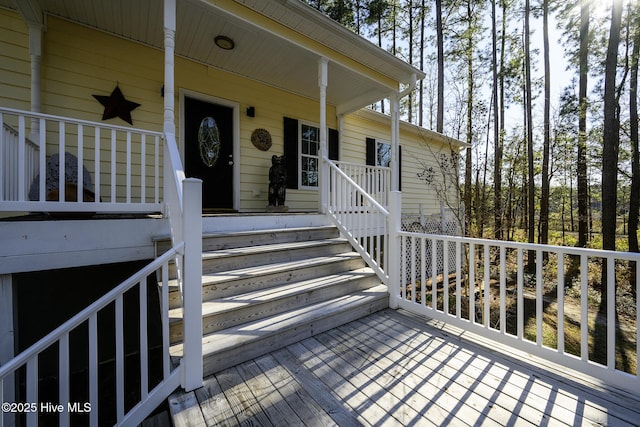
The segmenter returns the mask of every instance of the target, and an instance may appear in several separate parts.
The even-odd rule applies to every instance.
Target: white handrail
[[[331,170],[336,174],[337,174],[347,181],[354,189],[356,191],[361,194],[363,198],[367,200],[372,205],[386,215],[389,215],[387,208],[377,201],[374,197],[367,193],[367,191],[357,183],[343,171],[332,161],[326,158],[325,157],[325,161],[329,164]]]
[[[160,164],[162,133],[133,128],[14,109],[0,107],[0,124],[13,128],[17,136],[9,138],[0,133],[0,152],[11,150],[16,152],[14,161],[0,161],[0,211],[61,212],[139,212],[148,213],[161,211],[160,195]],[[70,168],[76,169],[75,174]]]
[[[632,253],[512,242],[399,231],[399,251],[395,258],[401,269],[390,280],[400,282],[390,296],[392,305],[445,322],[582,372],[628,390],[640,390],[640,369],[626,373],[618,365],[620,339],[616,329],[624,326],[625,318],[618,319],[616,305],[622,295],[616,295],[616,281],[621,281],[620,273],[636,280],[628,285],[635,288],[636,296],[640,291],[640,254]],[[637,328],[640,310],[640,302],[636,299],[634,308],[628,312],[636,313],[626,334],[632,344],[626,345],[628,352],[635,353],[632,365],[640,366],[640,333]],[[606,277],[606,304],[589,312],[589,278],[594,276],[598,279]],[[597,323],[601,349],[606,349],[598,360],[594,360],[593,349],[589,348],[593,322]],[[579,337],[579,344],[568,350],[565,343],[569,328],[575,328],[574,337]],[[544,320],[549,314],[556,317],[554,334],[550,334]],[[532,273],[526,274],[530,255],[534,264]],[[568,299],[568,292],[575,295],[573,299]],[[438,270],[438,262],[443,264],[442,270]],[[564,283],[572,277],[572,283]]]
[[[26,195],[24,182],[31,182],[38,172],[39,146],[28,138],[24,137],[24,130],[22,133],[2,121],[2,114],[0,111],[0,122],[2,122],[2,127],[0,135],[0,158],[2,163],[0,168],[3,172],[0,175],[0,200],[18,200]],[[24,120],[19,121],[19,128],[24,128]],[[17,165],[25,165],[21,170]],[[20,174],[24,175],[24,179],[20,179]],[[22,135],[25,140],[20,140]]]
[[[4,379],[23,366],[27,369],[27,399],[31,402],[37,402],[38,386],[37,357],[43,351],[59,341],[60,363],[59,379],[60,389],[60,404],[68,404],[69,394],[68,341],[69,333],[83,323],[89,321],[89,354],[91,366],[97,365],[97,313],[109,304],[115,303],[116,343],[116,415],[117,425],[137,425],[171,393],[181,384],[188,392],[202,385],[202,330],[201,255],[202,251],[201,180],[185,178],[174,135],[166,134],[164,152],[164,173],[165,213],[170,222],[173,248],[95,302],[0,368],[0,395],[4,389]],[[140,402],[125,414],[124,401],[124,383],[123,294],[138,284],[140,289],[140,324],[141,384],[148,381],[146,366],[148,359],[146,335],[146,277],[161,269],[162,278],[161,317],[163,364],[162,381],[151,391],[146,386],[141,386]],[[169,357],[168,280],[169,271],[168,261],[175,258],[184,316],[183,322],[184,354],[179,367],[171,370]],[[91,425],[98,425],[97,397],[99,390],[97,384],[97,373],[90,373],[90,387]],[[159,201],[159,168],[156,161],[155,168],[156,200]],[[37,412],[27,414],[27,425],[37,425]],[[68,424],[69,411],[62,411],[60,418],[61,425]],[[127,182],[130,182],[131,156],[127,155]],[[78,143],[81,148],[82,130],[78,134]],[[127,135],[127,149],[132,145]],[[96,146],[96,154],[100,151],[99,142]],[[23,202],[23,206],[34,206],[27,202]],[[64,148],[64,140],[61,135],[60,142]],[[64,122],[60,122],[60,128],[64,129]],[[0,421],[9,415],[2,414]],[[23,125],[19,134],[24,135]],[[96,140],[101,139],[97,130]],[[25,116],[19,116],[22,124]],[[127,200],[131,194],[127,189]],[[59,174],[64,177],[64,169]]]
[[[181,300],[185,315],[183,320],[184,338],[184,353],[183,362],[185,370],[182,380],[183,387],[188,391],[192,390],[201,386],[203,378],[202,349],[202,296],[201,285],[202,263],[202,181],[197,179],[186,179],[174,135],[167,132],[164,157],[166,174],[164,183],[165,199],[165,214],[168,218],[171,228],[171,236],[173,243],[185,241],[185,257],[176,260],[176,268]]]
[[[27,409],[27,425],[37,425],[38,401],[38,381],[37,368],[39,355],[54,344],[59,343],[60,372],[58,381],[61,393],[60,403],[64,405],[60,413],[60,424],[68,424],[70,412],[68,405],[69,374],[68,363],[68,343],[70,333],[85,322],[89,321],[89,360],[88,364],[90,389],[88,406],[82,405],[82,409],[90,411],[90,425],[98,425],[99,421],[98,393],[97,322],[98,313],[111,304],[116,304],[116,330],[116,341],[122,343],[124,334],[122,304],[124,293],[138,285],[140,297],[140,331],[139,336],[141,351],[140,369],[141,373],[141,402],[126,414],[124,411],[124,396],[116,392],[117,408],[117,425],[125,425],[124,419],[141,422],[155,407],[151,403],[157,404],[178,386],[182,367],[170,368],[168,330],[168,310],[161,311],[163,342],[163,364],[162,381],[150,391],[147,376],[146,340],[147,332],[146,328],[147,304],[146,300],[147,277],[162,269],[162,282],[161,307],[168,307],[168,262],[183,252],[184,244],[175,246],[67,321],[4,365],[0,367],[0,390],[3,390],[4,380],[12,375],[20,368],[26,365],[27,369],[26,395],[29,402],[37,407]],[[118,372],[122,372],[125,355],[123,346],[117,344],[115,358]],[[116,375],[115,390],[124,390],[124,376]],[[1,421],[11,414],[0,414]]]
[[[389,219],[390,215],[389,211],[334,163],[330,159],[323,159],[329,166],[329,178],[330,185],[327,212],[332,221],[384,283],[387,283],[389,276],[387,272],[389,256],[389,241],[388,237],[390,228]]]
[[[389,200],[389,195],[391,184],[391,169],[388,167],[375,166],[359,164],[341,161],[333,161],[333,163],[367,193],[371,195],[374,199],[384,206],[388,206]]]

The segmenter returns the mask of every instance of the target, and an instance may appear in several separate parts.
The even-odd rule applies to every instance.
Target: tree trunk
[[[413,30],[414,26],[413,5],[413,0],[407,0],[408,18],[408,60],[409,64],[413,65],[413,51],[414,39]],[[413,90],[408,96],[408,123],[414,123],[413,112],[413,95],[414,97]]]
[[[545,81],[544,84],[544,132],[543,153],[541,198],[540,205],[540,231],[539,240],[541,244],[548,244],[549,222],[549,204],[550,190],[549,171],[550,149],[550,64],[549,51],[548,4],[549,0],[543,0],[543,24],[544,66]]]
[[[502,239],[502,187],[501,183],[502,179],[502,144],[500,128],[501,124],[499,119],[498,100],[497,45],[496,0],[492,0],[491,4],[492,10],[492,52],[493,84],[493,103],[494,135],[494,234],[495,239]],[[502,36],[504,41],[504,33]]]
[[[581,17],[579,59],[579,109],[578,132],[577,167],[577,185],[578,207],[578,246],[583,247],[587,246],[588,220],[588,194],[586,149],[587,102],[588,56],[588,50],[590,3],[591,0],[581,0]]]
[[[615,250],[617,193],[617,174],[619,147],[619,107],[616,100],[616,77],[618,48],[620,41],[621,18],[622,12],[622,0],[614,0],[613,5],[610,31],[605,68],[604,107],[603,150],[602,179],[602,216],[603,250]]]
[[[442,12],[442,0],[436,0],[436,13],[437,47],[437,96],[436,132],[443,133],[444,111],[444,48],[443,35]]]
[[[615,250],[617,207],[617,174],[619,147],[619,108],[616,98],[616,76],[618,49],[620,38],[622,7],[622,0],[613,0],[610,31],[605,67],[604,108],[602,182],[602,227],[603,249],[608,250]],[[606,312],[608,296],[608,284],[607,269],[603,268],[601,288],[601,299],[600,312]]]
[[[530,26],[529,22],[530,14],[530,0],[525,0],[524,33],[525,67],[525,90],[526,94],[525,99],[526,105],[525,109],[526,119],[526,135],[528,168],[528,243],[534,243],[535,239],[535,187],[534,164],[532,113],[531,67],[530,60]],[[533,271],[535,263],[532,255],[533,251],[529,251],[528,268]]]
[[[467,7],[467,21],[466,50],[467,72],[467,85],[466,138],[467,146],[465,194],[465,203],[467,227],[467,234],[472,235],[471,227],[472,223],[472,194],[471,190],[472,182],[472,153],[473,131],[472,121],[473,117],[474,87],[473,72],[474,74],[473,61],[473,47],[472,24],[472,15],[471,0],[468,0],[466,5]]]
[[[425,0],[422,0],[421,4],[420,25],[420,46],[419,44],[420,69],[424,71],[424,59],[425,51],[424,47],[425,35],[425,31],[426,9]],[[420,78],[419,87],[419,94],[418,117],[418,126],[423,127],[423,122],[424,116],[423,112],[424,108],[424,80]]]
[[[636,18],[634,24],[633,50],[631,62],[631,70],[629,94],[630,116],[630,135],[632,150],[632,176],[629,205],[628,234],[629,250],[632,252],[640,252],[637,235],[638,229],[640,205],[640,154],[638,124],[638,64],[640,53],[640,20]],[[632,286],[632,293],[637,290]],[[635,273],[635,268],[631,270]]]

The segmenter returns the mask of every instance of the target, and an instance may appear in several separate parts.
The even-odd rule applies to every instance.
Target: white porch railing
[[[387,207],[389,203],[389,195],[391,184],[391,169],[387,167],[380,167],[337,161],[332,162],[341,170],[357,185],[367,193],[377,202],[384,207]]]
[[[399,192],[389,192],[389,211],[381,206],[343,171],[327,159],[330,171],[329,217],[389,287],[390,307],[403,309],[457,326],[463,329],[566,366],[622,388],[636,391],[640,389],[640,334],[638,327],[640,304],[636,296],[640,292],[640,254],[478,239],[404,231],[401,227],[401,197]],[[600,286],[603,276],[607,286],[602,301],[595,305],[593,288]],[[534,271],[527,273],[529,259]]]
[[[387,271],[389,258],[389,241],[387,237],[391,228],[389,211],[364,189],[359,185],[344,171],[329,159],[324,159],[329,166],[329,177],[330,185],[327,211],[330,218],[342,233],[347,238],[368,264],[386,284],[389,275]]]
[[[640,254],[477,239],[398,231],[400,253],[394,254],[394,261],[400,264],[400,271],[394,282],[399,284],[391,288],[391,304],[456,326],[583,372],[629,390],[639,390],[640,334],[637,327],[640,304],[631,297],[632,289],[640,293]],[[606,302],[600,307],[594,307],[593,300],[596,296],[591,288],[600,285],[603,269],[606,277]],[[437,257],[429,255],[433,247],[443,254],[444,270],[438,271]],[[528,260],[535,262],[534,272],[527,274]],[[454,273],[443,275],[441,271]]]
[[[0,426],[21,424],[21,415],[26,415],[26,426],[37,426],[39,417],[50,410],[42,407],[38,392],[41,379],[38,373],[39,359],[44,351],[57,351],[59,359],[57,402],[50,402],[58,409],[60,425],[68,425],[74,411],[89,411],[90,426],[103,425],[105,419],[113,419],[117,425],[137,425],[180,385],[188,391],[202,386],[202,298],[201,294],[202,212],[201,180],[185,178],[174,135],[111,126],[9,109],[0,109],[0,121],[7,130],[0,138],[0,153],[4,154],[0,162],[0,178],[11,176],[10,192],[3,191],[0,201],[0,211],[141,212],[164,212],[171,225],[172,249],[0,368],[0,402],[16,404],[15,411],[10,406],[0,414]],[[55,140],[46,148],[58,152],[71,152],[78,160],[78,165],[88,164],[94,174],[95,186],[89,185],[81,166],[70,178],[64,161],[53,178],[54,184],[76,182],[78,192],[65,195],[65,185],[61,185],[57,200],[47,199],[46,187],[50,177],[40,174],[36,200],[27,200],[28,190],[28,157],[27,119],[31,119],[31,133],[38,135],[39,147],[45,147],[45,140]],[[125,409],[125,395],[130,396],[124,377],[125,354],[123,301],[125,293],[130,294],[137,285],[139,294],[139,366],[140,378],[138,404]],[[113,396],[116,400],[114,416],[107,415],[109,408],[99,407],[100,395],[104,392],[98,368],[98,340],[105,331],[98,327],[98,315],[108,307],[115,307],[115,374]],[[149,378],[149,347],[147,339],[149,308],[147,302],[147,282],[155,273],[161,278],[161,315],[163,368],[159,381],[151,390]],[[183,356],[179,366],[172,369],[170,365],[168,330],[168,264],[171,259],[176,263],[184,318]],[[87,325],[89,401],[85,402],[70,402],[69,336]],[[45,171],[45,150],[40,148],[37,157],[38,171]],[[162,188],[160,162],[160,141],[164,141]],[[23,383],[24,395],[15,395],[16,385]],[[85,190],[92,190],[96,200],[88,201]],[[5,165],[15,158],[18,164],[12,169]],[[4,152],[17,152],[17,156],[7,159]],[[161,189],[165,197],[165,205],[161,203]],[[105,146],[104,137],[110,142]]]
[[[24,187],[20,190],[20,178],[22,173],[22,183],[31,183],[38,173],[39,159],[39,145],[26,138],[21,142],[21,133],[3,122],[0,138],[0,157],[2,163],[0,167],[2,171],[0,175],[0,200],[5,200],[18,201],[20,198],[20,194],[24,194]],[[20,169],[18,165],[25,165]],[[0,122],[2,115],[0,112]]]
[[[0,134],[0,153],[4,154],[0,166],[0,211],[23,212],[158,212],[162,210],[161,197],[161,156],[163,133],[93,122],[0,107],[0,122],[4,131]]]
[[[6,384],[20,384],[20,371],[25,370],[24,394],[16,396],[11,400],[0,397],[4,405],[12,404],[16,407],[4,406],[0,417],[3,425],[19,425],[19,416],[25,413],[27,426],[37,425],[39,415],[52,411],[39,393],[39,360],[44,351],[51,348],[58,354],[58,399],[54,404],[64,405],[57,410],[60,426],[69,425],[74,412],[88,413],[90,425],[95,426],[113,419],[117,425],[137,425],[173,391],[180,385],[184,364],[172,369],[169,350],[168,288],[169,260],[181,256],[185,245],[178,245],[170,250],[59,327],[0,368],[0,393],[7,390]],[[161,294],[162,356],[161,381],[156,387],[151,387],[148,368],[150,348],[148,337],[149,308],[147,301],[147,287],[157,280],[156,273],[162,278]],[[131,330],[131,324],[125,326],[124,301],[127,293],[137,292],[139,301],[138,333],[139,362],[134,370],[139,372],[139,382],[134,381],[133,391],[125,383],[125,328]],[[82,333],[88,343],[88,402],[71,402],[70,397],[71,393],[70,338],[73,333],[76,340]],[[106,309],[115,310],[115,383],[109,383],[104,374],[99,372],[99,335],[105,332],[105,325],[98,326],[99,318]],[[110,388],[115,400],[116,414],[108,414],[108,408],[99,407],[99,395]],[[125,397],[135,393],[139,385],[139,403],[129,410],[125,410]],[[133,368],[128,364],[127,371]]]

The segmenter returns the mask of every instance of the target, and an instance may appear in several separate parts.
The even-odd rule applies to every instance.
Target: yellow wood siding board
[[[30,64],[28,31],[27,27],[21,19],[19,15],[11,11],[2,9],[0,13],[0,91],[2,95],[2,105],[13,108],[28,109],[30,105]]]

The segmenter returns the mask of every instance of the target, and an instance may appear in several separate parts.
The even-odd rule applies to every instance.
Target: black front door
[[[184,131],[185,143],[185,173],[187,177],[200,178],[203,182],[202,196],[203,210],[233,210],[233,108],[185,97],[184,105],[185,111],[185,127]]]

